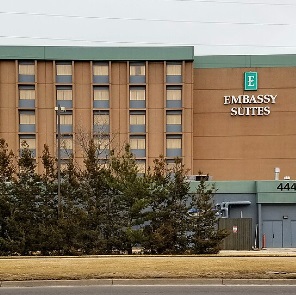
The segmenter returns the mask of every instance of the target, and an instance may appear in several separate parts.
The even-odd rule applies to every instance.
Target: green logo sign
[[[258,86],[258,73],[256,72],[245,72],[244,75],[244,90],[248,91],[257,90]]]

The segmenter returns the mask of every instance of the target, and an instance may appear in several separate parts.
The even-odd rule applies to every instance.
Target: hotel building
[[[249,237],[242,247],[296,247],[296,215],[295,204],[296,178],[296,133],[294,124],[296,120],[296,55],[244,56],[194,56],[194,47],[99,47],[44,47],[0,46],[0,136],[6,140],[12,150],[17,153],[23,141],[27,141],[41,172],[42,166],[39,161],[45,144],[49,145],[52,155],[57,155],[57,106],[64,111],[59,112],[62,164],[72,153],[80,164],[83,160],[83,136],[94,137],[102,149],[100,155],[104,160],[108,155],[108,143],[114,148],[129,143],[140,170],[144,172],[159,155],[165,155],[169,166],[179,156],[192,175],[197,175],[201,171],[212,176],[218,189],[214,200],[220,207],[221,218],[232,219],[233,239]],[[248,219],[249,229],[236,223],[238,219]],[[191,187],[194,192],[196,183],[192,182]]]
[[[295,99],[296,89],[296,57],[292,55],[262,56],[194,56],[193,47],[133,47],[129,48],[87,47],[36,47],[0,46],[0,136],[6,139],[13,151],[18,151],[22,141],[26,140],[37,160],[41,156],[44,144],[48,144],[53,155],[57,152],[57,113],[55,108],[59,106],[65,110],[60,115],[62,142],[61,154],[64,161],[72,152],[79,163],[82,161],[81,134],[98,135],[101,147],[110,142],[116,148],[128,142],[142,171],[153,164],[153,159],[163,154],[169,163],[173,162],[174,157],[181,157],[192,175],[202,172],[210,174],[214,180],[260,180],[273,179],[274,168],[279,167],[285,176],[295,177],[296,134],[294,126],[296,107]],[[256,73],[257,89],[245,90],[244,85],[244,75],[248,72]],[[103,150],[101,156],[105,158],[109,151]]]

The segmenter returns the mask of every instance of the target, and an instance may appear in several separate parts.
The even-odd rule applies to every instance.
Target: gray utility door
[[[291,235],[292,243],[291,243],[292,245],[290,246],[295,247],[296,247],[296,221],[292,220],[294,221],[291,221]]]
[[[282,221],[263,221],[263,235],[265,235],[266,239],[266,247],[269,248],[282,248],[283,246],[283,225]]]

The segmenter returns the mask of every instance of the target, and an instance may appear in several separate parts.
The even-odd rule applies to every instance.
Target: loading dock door
[[[266,241],[266,247],[269,248],[282,248],[283,246],[283,226],[282,221],[263,221],[263,235],[265,235]]]

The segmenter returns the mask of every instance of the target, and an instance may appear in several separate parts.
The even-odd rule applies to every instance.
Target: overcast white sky
[[[192,45],[195,49],[195,55],[272,54],[279,54],[296,53],[296,0],[82,0],[52,0],[48,1],[36,0],[14,0],[6,1],[2,0],[0,7],[0,45],[13,45],[102,46],[157,46]]]

